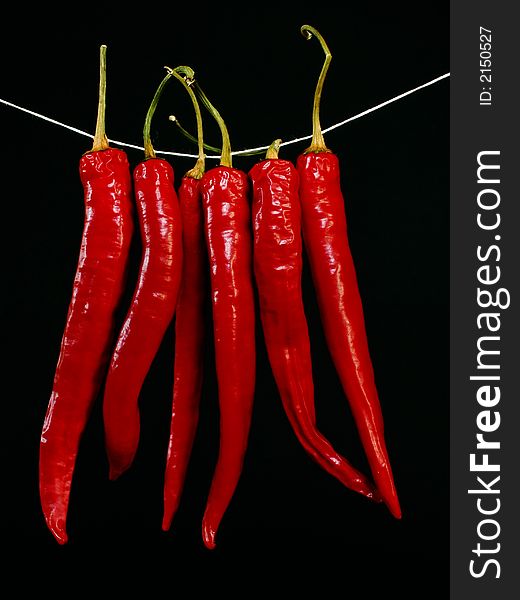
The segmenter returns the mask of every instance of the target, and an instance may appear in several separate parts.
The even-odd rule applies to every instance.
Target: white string
[[[329,132],[392,103],[440,81],[451,76],[449,72],[434,79],[379,104],[333,125],[323,129],[323,134]],[[89,138],[93,139],[94,135],[46,116],[17,105],[6,100],[0,98],[0,103],[13,108],[50,123],[64,128]],[[199,155],[169,151],[156,150],[156,154],[169,155],[188,158],[197,158]],[[116,140],[110,139],[109,142],[115,145],[134,149],[144,151],[144,147]],[[232,152],[232,155],[239,155],[256,151],[267,150],[269,145],[246,149]],[[311,139],[313,135],[307,135],[302,137],[296,138],[282,143],[281,146],[286,146]],[[205,158],[214,159],[220,159],[220,155],[210,155]]]

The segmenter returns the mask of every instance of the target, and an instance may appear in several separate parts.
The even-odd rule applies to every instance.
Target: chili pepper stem
[[[278,159],[279,150],[281,145],[282,141],[281,139],[275,139],[269,147],[266,152],[265,158],[268,159]]]
[[[95,151],[106,150],[109,146],[105,131],[105,119],[106,97],[106,57],[107,45],[101,45],[100,48],[99,91],[98,109],[96,127],[92,149],[91,151]]]
[[[174,115],[170,115],[169,118],[170,121],[175,124],[181,134],[187,139],[193,143],[197,144],[198,142],[197,138],[185,129],[181,124],[178,118]],[[213,152],[220,154],[222,149],[204,142],[204,149]]]
[[[193,168],[189,170],[185,173],[185,177],[196,179],[201,179],[205,172],[205,156],[201,157],[199,156]]]
[[[167,74],[161,82],[156,91],[146,115],[143,130],[143,134],[145,159],[157,158],[151,140],[150,130],[151,128],[151,122],[164,88],[166,84],[172,75],[172,70],[168,67],[164,67],[168,70]]]
[[[188,81],[177,72],[180,71],[187,74],[189,68],[185,67],[177,67],[177,69],[171,70],[171,74],[180,82],[188,93],[192,102],[196,117],[197,129],[198,157],[195,166],[184,175],[188,177],[196,179],[201,179],[205,171],[205,156],[204,151],[203,128],[201,112],[196,96],[190,86],[193,79],[188,79]]]
[[[325,143],[321,128],[320,120],[319,116],[321,97],[324,83],[332,57],[332,55],[324,39],[321,35],[314,27],[304,24],[301,28],[302,35],[309,41],[314,35],[318,40],[325,54],[325,59],[318,80],[315,91],[313,106],[313,131],[311,145],[303,153],[309,153],[330,152]]]
[[[223,119],[218,111],[211,103],[198,84],[199,83],[194,83],[197,94],[206,108],[218,123],[222,137],[222,148],[220,164],[221,166],[232,167],[232,158],[229,134],[227,128]]]
[[[197,138],[185,129],[181,124],[178,118],[174,115],[170,115],[169,120],[175,124],[181,134],[190,141],[197,144]],[[240,151],[240,156],[256,156],[261,154],[264,152],[264,148],[259,150]],[[221,155],[222,149],[215,146],[210,145],[204,142],[204,149],[215,153]]]

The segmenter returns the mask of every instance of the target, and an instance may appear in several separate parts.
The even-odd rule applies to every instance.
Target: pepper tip
[[[62,517],[55,520],[51,518],[46,518],[47,525],[49,529],[59,545],[65,545],[68,541],[68,536],[65,527],[65,521]]]
[[[169,515],[165,515],[163,516],[162,525],[162,531],[167,532],[170,530],[172,520],[170,516]]]
[[[68,537],[66,533],[63,533],[62,537],[56,537],[56,539],[59,545],[64,545],[68,543]]]
[[[395,506],[391,505],[387,505],[391,513],[396,519],[401,520],[402,518],[402,512],[400,507],[398,503]]]
[[[392,494],[390,495],[386,493],[383,497],[384,502],[392,515],[394,517],[399,520],[402,518],[402,513],[399,501],[396,494]]]
[[[125,470],[126,469],[117,468],[113,466],[110,466],[109,473],[109,479],[110,481],[114,481],[118,479],[122,474]]]
[[[212,527],[208,526],[205,520],[203,523],[203,541],[206,548],[210,550],[214,550],[216,546],[215,539],[216,533]]]

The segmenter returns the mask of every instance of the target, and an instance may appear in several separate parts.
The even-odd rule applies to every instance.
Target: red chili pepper
[[[233,495],[241,473],[248,440],[253,404],[255,380],[255,328],[250,221],[250,209],[248,199],[248,179],[245,173],[232,167],[229,137],[223,120],[196,84],[198,95],[218,122],[222,132],[223,144],[220,166],[209,170],[201,179],[212,294],[215,349],[220,411],[220,451],[202,524],[204,544],[210,549],[214,548],[217,529]]]
[[[268,150],[267,159],[255,165],[248,174],[252,180],[253,200],[254,255],[254,269],[260,304],[260,312],[268,356],[286,413],[299,440],[305,449],[316,462],[348,487],[370,498],[374,498],[374,490],[366,478],[349,464],[347,460],[337,453],[316,428],[310,345],[301,289],[302,262],[301,213],[298,191],[299,180],[298,173],[290,161],[277,158],[280,140],[276,140]]]
[[[171,75],[170,71],[159,86],[146,117],[144,129],[145,160],[134,169],[134,187],[137,204],[143,248],[142,258],[137,286],[113,353],[106,381],[103,408],[106,446],[110,465],[110,479],[115,479],[130,467],[139,443],[140,424],[138,400],[142,385],[170,322],[174,314],[180,282],[182,265],[182,227],[177,195],[174,188],[174,171],[166,160],[156,158],[150,139],[150,123],[163,89]]]
[[[384,438],[383,418],[376,388],[365,328],[363,312],[352,255],[349,248],[343,195],[341,191],[338,159],[325,145],[319,121],[319,103],[324,80],[331,58],[330,52],[321,35],[312,27],[304,25],[301,32],[309,39],[314,35],[319,40],[326,55],[326,59],[316,88],[313,116],[313,137],[311,145],[297,160],[297,167],[300,177],[300,196],[302,207],[303,235],[316,291],[327,343],[343,387],[349,401],[374,479],[384,501],[396,519],[402,516]]]
[[[194,93],[181,76],[173,73],[184,84],[192,99],[197,118],[199,145],[199,157],[194,168],[187,172],[181,182],[178,195],[183,227],[183,265],[181,285],[176,308],[174,374],[173,400],[169,442],[164,487],[164,510],[162,527],[165,531],[169,529],[180,500],[198,422],[203,370],[204,318],[204,301],[206,293],[206,272],[207,264],[200,180],[204,172],[204,149],[202,143],[202,119]]]
[[[80,159],[80,174],[85,196],[85,221],[78,265],[51,396],[41,436],[39,473],[41,503],[47,526],[61,545],[67,542],[66,523],[71,483],[80,439],[84,430],[92,405],[99,391],[112,340],[114,314],[122,295],[130,243],[133,230],[130,173],[126,155],[123,151],[109,148],[105,133],[106,46],[100,46],[100,97],[97,126],[92,150]]]

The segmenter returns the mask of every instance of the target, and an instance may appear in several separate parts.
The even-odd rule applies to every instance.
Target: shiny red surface
[[[174,381],[170,434],[164,485],[164,501],[163,530],[168,530],[178,507],[197,426],[203,373],[204,337],[204,301],[207,291],[206,275],[207,262],[200,180],[184,176],[178,192],[183,231],[183,271],[176,311],[175,334]]]
[[[84,188],[85,210],[85,221],[78,264],[50,400],[41,436],[39,473],[41,504],[47,525],[59,543],[67,542],[66,521],[70,490],[79,442],[87,421],[91,407],[97,395],[108,359],[112,337],[114,313],[122,294],[129,249],[133,228],[130,172],[126,155],[122,150],[108,149],[85,154],[80,161],[80,176]]]
[[[231,500],[240,476],[247,445],[252,411],[255,382],[255,323],[252,281],[252,256],[250,222],[250,209],[247,197],[248,179],[246,174],[234,168],[219,166],[208,171],[201,180],[210,270],[216,362],[220,411],[220,450],[203,520],[203,539],[208,548],[215,547],[215,536],[221,520]]]
[[[140,427],[138,400],[142,385],[174,313],[179,289],[182,267],[182,228],[177,196],[174,187],[174,174],[171,165],[163,159],[149,159],[139,164],[134,171],[134,191],[137,205],[142,243],[142,256],[138,280],[131,304],[113,352],[106,381],[103,406],[106,445],[110,466],[110,478],[114,479],[127,469],[132,462],[138,446]]]
[[[340,184],[339,162],[336,156],[329,152],[303,154],[298,157],[297,166],[300,177],[300,194],[304,241],[309,259],[327,343],[344,390],[349,402],[378,490],[393,515],[400,519],[401,512],[384,438],[384,425],[371,362],[365,328],[363,310],[353,261],[348,242],[344,202]]]
[[[297,437],[309,455],[328,472],[350,488],[369,497],[374,497],[374,490],[366,478],[348,463],[317,430],[315,422],[314,392],[310,346],[307,323],[304,310],[301,287],[302,262],[301,213],[298,191],[299,181],[298,173],[290,161],[278,159],[270,159],[257,164],[250,171],[253,194],[254,269],[259,296],[260,312],[269,359],[286,414]]]

